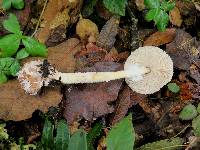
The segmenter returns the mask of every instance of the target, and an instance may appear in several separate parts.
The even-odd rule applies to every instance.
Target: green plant
[[[200,137],[200,104],[199,102],[197,109],[194,105],[190,104],[186,105],[182,110],[179,115],[179,118],[183,120],[192,120],[192,126],[195,136]]]
[[[147,21],[151,21],[153,20],[159,31],[165,31],[169,21],[169,16],[167,12],[171,10],[175,7],[175,2],[171,1],[163,0],[162,1],[158,0],[144,0],[144,2],[145,6],[149,9],[147,14],[146,14],[145,18]]]
[[[51,150],[49,149],[62,150],[73,150],[71,149],[78,150],[87,150],[87,146],[86,133],[84,130],[79,130],[72,135],[70,136],[69,128],[66,122],[67,121],[61,120],[59,121],[57,125],[58,126],[53,125],[48,119],[46,119],[43,130],[42,134],[41,143],[42,144],[40,148],[40,149]],[[54,133],[56,130],[56,136],[53,135],[53,131]]]
[[[127,2],[127,0],[103,0],[103,3],[106,8],[111,12],[114,14],[122,16],[125,16],[125,10]]]
[[[16,9],[23,9],[25,4],[24,5],[24,0],[3,0],[2,5],[2,7],[6,10],[10,9],[11,7],[11,6],[15,8]]]
[[[139,148],[136,149],[138,150],[176,150],[183,146],[182,143],[183,143],[183,139],[178,137],[175,137],[177,138],[166,139],[158,141],[151,143],[146,144],[144,145]]]
[[[121,149],[128,150],[132,150],[134,146],[135,136],[134,127],[133,129],[132,120],[132,116],[131,114],[129,115],[123,119],[118,123],[114,126],[112,127],[106,138],[106,140],[107,150],[123,150]]]
[[[197,110],[195,106],[191,104],[189,104],[185,106],[182,110],[179,115],[179,118],[182,120],[190,120],[194,119],[197,115],[198,114]]]
[[[88,150],[95,150],[94,146],[92,145],[94,144],[96,139],[101,135],[103,126],[101,123],[96,123],[92,129],[88,132],[87,137]]]
[[[10,32],[10,34],[0,37],[0,83],[5,83],[7,80],[7,76],[16,76],[16,75],[20,68],[19,60],[23,59],[29,56],[40,56],[44,57],[47,56],[47,50],[44,44],[39,43],[38,41],[28,36],[23,35],[21,29],[20,31],[20,26],[16,16],[13,14],[9,14],[9,15],[8,19],[3,21],[3,27]],[[21,46],[20,45],[22,41],[24,48],[18,51],[19,47],[23,47]],[[16,58],[12,58],[12,57],[16,55]]]
[[[178,93],[180,91],[180,87],[175,83],[168,83],[167,86],[170,91],[174,93]]]

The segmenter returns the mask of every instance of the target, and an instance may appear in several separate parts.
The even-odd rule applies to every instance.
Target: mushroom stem
[[[64,84],[72,84],[85,83],[89,83],[106,82],[113,80],[124,78],[130,78],[135,81],[137,81],[143,79],[143,75],[150,72],[150,69],[137,64],[132,64],[129,68],[122,71],[112,72],[87,72],[83,73],[79,72],[75,73],[64,73],[58,72],[51,77],[50,78],[52,79],[59,80]]]

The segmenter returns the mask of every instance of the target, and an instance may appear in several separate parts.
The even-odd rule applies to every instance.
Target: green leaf
[[[160,6],[160,0],[144,0],[144,3],[147,8],[151,9],[155,8],[159,8]]]
[[[99,137],[102,132],[102,129],[103,127],[101,123],[96,123],[92,129],[88,132],[87,136],[88,150],[95,150],[93,146],[94,143],[96,138]]]
[[[32,56],[39,56],[46,57],[47,55],[47,49],[45,45],[30,37],[24,36],[22,40],[23,43],[27,52]]]
[[[21,31],[20,30],[20,26],[16,16],[13,14],[9,14],[9,15],[8,19],[3,21],[3,27],[7,30],[13,33],[17,34],[22,35]]]
[[[69,141],[68,150],[87,150],[87,146],[86,133],[84,130],[80,130],[76,132],[71,136],[71,137]]]
[[[14,34],[11,34],[4,36],[0,38],[0,57],[9,57],[14,55],[17,51],[18,50],[21,39],[17,36],[19,35]]]
[[[21,9],[24,8],[24,4],[25,6],[24,1],[25,0],[12,0],[12,6],[17,9]]]
[[[103,0],[103,3],[106,8],[111,12],[118,15],[123,16],[125,16],[125,10],[127,2],[127,0]]]
[[[50,148],[48,149],[52,149],[54,145],[54,141],[53,132],[54,127],[52,123],[47,119],[46,118],[44,125],[42,133],[41,141],[44,148],[46,149]]]
[[[166,12],[172,10],[175,6],[175,2],[163,1],[160,7],[162,9]]]
[[[82,10],[82,14],[84,18],[86,18],[90,16],[94,11],[94,7],[95,7],[98,0],[87,0],[85,3],[85,4]]]
[[[191,120],[197,116],[197,111],[195,106],[191,104],[189,104],[185,106],[182,110],[179,115],[179,118],[182,120]]]
[[[200,102],[197,107],[197,111],[200,115]]]
[[[158,30],[163,32],[164,31],[165,31],[169,21],[169,17],[167,13],[163,11],[161,11],[160,15],[160,19],[158,20],[157,25]]]
[[[18,72],[20,69],[20,65],[18,61],[16,60],[15,60],[10,67],[10,71],[11,75],[16,76]]]
[[[9,137],[9,134],[8,136],[7,131],[5,128],[6,124],[0,124],[0,141],[3,142],[1,140],[5,139],[6,141]]]
[[[192,128],[193,126],[194,134],[199,137],[200,137],[200,115],[198,116],[192,120]]]
[[[25,49],[24,47],[22,50],[21,48],[21,50],[17,52],[16,59],[20,59],[18,60],[23,59],[29,56],[29,54]]]
[[[158,8],[153,9],[149,10],[147,14],[145,16],[145,20],[149,21],[154,20],[155,16],[156,18],[157,16],[160,12],[161,10]]]
[[[174,93],[178,93],[180,91],[180,87],[175,83],[170,83],[168,84],[167,85],[168,89],[172,92]]]
[[[6,75],[11,75],[15,76],[16,74],[19,70],[20,69],[20,65],[16,59],[9,57],[5,58],[0,58],[0,73],[2,73]]]
[[[167,150],[176,150],[180,148],[181,148],[181,146],[184,140],[181,138],[177,137],[175,138],[162,140],[151,143],[146,144],[136,149],[137,150],[162,150],[160,149]]]
[[[135,139],[135,134],[134,129],[132,123],[132,117],[133,116],[129,115],[122,120],[113,127],[111,129],[106,139],[107,150],[133,150],[134,143]]]
[[[55,149],[58,150],[67,150],[68,144],[70,137],[69,129],[67,124],[65,120],[61,120],[58,122],[57,133],[57,134],[55,138]]]
[[[7,78],[5,74],[4,73],[0,73],[0,84],[2,84],[6,82],[7,82]]]
[[[11,5],[11,0],[3,0],[2,3],[2,5],[3,9],[7,10],[10,9]]]

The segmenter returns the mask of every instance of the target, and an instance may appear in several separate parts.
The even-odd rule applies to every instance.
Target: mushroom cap
[[[18,80],[20,83],[22,87],[25,91],[25,92],[30,94],[31,95],[36,95],[43,85],[44,84],[50,81],[49,80],[49,79],[42,76],[41,66],[43,63],[43,61],[39,60],[34,60],[36,61],[31,61],[27,63],[24,64],[24,65],[18,73]]]
[[[126,82],[132,90],[137,92],[141,94],[151,94],[158,91],[165,85],[169,82],[171,81],[173,74],[173,64],[172,60],[168,54],[160,48],[152,46],[145,46],[137,49],[133,52],[131,54],[126,61],[124,68],[125,70],[129,69],[131,64],[139,64],[150,69],[149,73],[143,75],[143,79],[138,81],[135,81],[130,78],[126,78]]]

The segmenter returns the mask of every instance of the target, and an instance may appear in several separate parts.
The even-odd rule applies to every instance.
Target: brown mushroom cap
[[[125,80],[132,90],[142,94],[151,94],[158,91],[172,79],[173,73],[173,63],[170,57],[166,52],[161,49],[157,47],[151,46],[145,46],[137,49],[133,52],[131,54],[128,58],[125,64],[124,68],[125,70],[129,68],[130,68],[129,65],[134,64],[139,64],[150,69],[149,73],[143,75],[143,79],[138,81],[133,81],[130,77]]]

